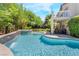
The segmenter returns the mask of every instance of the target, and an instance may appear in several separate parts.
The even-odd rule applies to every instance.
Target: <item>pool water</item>
[[[77,40],[72,40],[72,39],[71,37],[68,41],[68,44],[64,43],[61,42],[66,42],[66,40],[61,41],[63,40],[56,41],[59,39],[53,39],[52,38],[52,42],[56,44],[50,44],[44,42],[40,39],[47,39],[51,40],[50,38],[46,38],[43,34],[39,34],[27,33],[23,32],[25,33],[21,33],[21,34],[17,36],[13,39],[7,43],[5,45],[10,48],[15,56],[79,56],[79,46],[72,42],[75,42]],[[72,46],[78,46],[76,48]],[[60,42],[63,44],[58,44]],[[70,46],[67,45],[70,44]],[[78,40],[77,43],[79,42]]]

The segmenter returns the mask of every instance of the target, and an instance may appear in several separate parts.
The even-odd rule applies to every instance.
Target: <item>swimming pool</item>
[[[10,48],[15,56],[79,56],[79,41],[77,40],[71,40],[74,38],[68,38],[54,39],[56,38],[53,39],[46,37],[42,34],[40,33],[34,33],[24,32],[20,32],[22,33],[18,35],[13,39],[5,44],[6,46]],[[54,44],[49,44],[49,43],[53,43]]]

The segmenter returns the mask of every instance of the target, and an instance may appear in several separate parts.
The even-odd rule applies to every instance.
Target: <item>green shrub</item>
[[[76,16],[72,18],[71,19],[68,23],[69,28],[70,32],[70,35],[77,37],[79,37],[79,16]]]

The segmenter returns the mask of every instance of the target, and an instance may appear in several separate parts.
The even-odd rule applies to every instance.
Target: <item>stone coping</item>
[[[59,36],[53,35],[45,35],[46,37],[53,38],[61,38]]]
[[[22,30],[18,30],[7,34],[0,35],[0,38],[2,38],[9,35],[16,34],[14,33],[18,32]]]
[[[44,36],[51,38],[70,38],[79,39],[79,38],[77,38],[67,35],[59,35],[61,34],[57,35],[53,34],[55,35],[47,35],[47,34]]]
[[[13,54],[9,48],[2,44],[0,44],[0,56],[13,56]]]
[[[4,44],[5,43],[11,40],[16,36],[19,34],[20,34],[20,30],[16,31],[6,34],[2,35],[0,35],[0,43]]]
[[[19,30],[6,34],[0,35],[0,38],[2,38],[2,37],[14,34],[17,32],[26,31],[33,31],[31,30]]]

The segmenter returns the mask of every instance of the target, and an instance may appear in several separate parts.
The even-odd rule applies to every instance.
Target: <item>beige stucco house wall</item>
[[[55,24],[58,20],[59,21],[63,22],[65,20],[69,20],[73,17],[79,15],[79,3],[63,3],[60,7],[59,13],[58,11],[56,14],[52,14],[51,21],[51,32],[53,35],[55,28]],[[66,25],[67,31],[68,35],[69,33],[69,31],[67,26]]]

